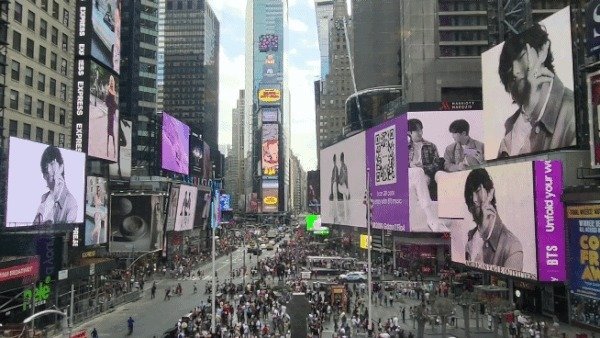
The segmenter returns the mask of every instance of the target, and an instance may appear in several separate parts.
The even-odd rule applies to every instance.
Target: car
[[[271,251],[274,250],[274,244],[270,243],[269,242],[266,246],[266,250],[267,250]]]
[[[367,281],[367,277],[365,273],[360,271],[355,271],[353,272],[347,272],[349,273],[339,275],[339,279],[346,282],[365,282]]]

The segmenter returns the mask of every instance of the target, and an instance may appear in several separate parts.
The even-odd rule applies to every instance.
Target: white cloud
[[[304,32],[308,31],[308,26],[303,21],[293,18],[289,18],[289,27],[290,31],[299,32]]]
[[[314,65],[312,62],[306,62],[307,65],[301,68],[292,65],[289,68],[289,89],[291,93],[291,146],[294,153],[299,157],[304,169],[309,171],[317,168],[317,149],[315,125],[316,127],[315,116],[314,89],[313,84],[315,78],[319,73],[319,67]]]
[[[209,0],[210,6],[216,13],[219,20],[222,20],[222,16],[225,10],[233,10],[232,12],[237,16],[245,17],[246,1],[238,0]]]
[[[236,55],[232,57],[228,56],[222,47],[220,51],[219,69],[220,74],[219,89],[219,144],[232,144],[232,109],[235,108],[240,89],[244,89],[244,65],[245,67],[244,55]]]
[[[294,48],[293,48],[289,50],[288,55],[292,56],[293,55],[297,55],[298,53],[298,49]]]

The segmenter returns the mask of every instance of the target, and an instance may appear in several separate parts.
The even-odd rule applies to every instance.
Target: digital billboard
[[[562,193],[562,163],[558,161],[536,161],[503,165],[457,172],[442,176],[438,184],[439,198],[439,217],[450,220],[451,246],[452,260],[474,268],[491,271],[514,277],[545,281],[564,281],[566,277],[566,252],[564,236],[564,212],[560,197]]]
[[[122,119],[119,123],[118,144],[118,159],[116,163],[109,164],[109,173],[110,177],[119,180],[127,180],[131,177],[132,155],[132,121]]]
[[[265,123],[274,123],[278,122],[279,109],[277,108],[261,108],[260,113],[261,111],[260,115],[262,118],[262,122]]]
[[[9,158],[6,221],[6,227],[16,227],[36,225],[49,225],[83,223],[84,219],[85,191],[85,154],[76,151],[59,148],[54,146],[21,139],[12,136],[9,140]]]
[[[258,90],[258,101],[260,106],[280,106],[282,98],[282,93],[281,86],[277,85],[261,84]]]
[[[179,231],[189,230],[193,228],[194,222],[196,203],[197,195],[198,191],[197,187],[193,186],[184,185],[180,185],[179,190],[179,195],[176,214],[174,230]]]
[[[279,196],[278,194],[279,190],[279,186],[277,181],[264,181],[263,179],[262,186],[262,212],[268,213],[269,212],[278,212],[279,208]]]
[[[590,137],[591,163],[591,168],[600,168],[600,93],[600,70],[587,75],[588,101],[588,113]]]
[[[191,176],[202,177],[203,167],[204,165],[203,160],[204,144],[199,134],[192,133],[189,140],[190,148],[189,152],[190,156],[190,167],[189,172]]]
[[[362,227],[366,227],[366,209],[363,203],[366,186],[365,143],[365,133],[363,132],[346,139],[327,148],[321,150],[320,155],[321,173],[320,177],[321,195],[321,218],[323,224],[336,224]]]
[[[276,178],[278,174],[279,168],[279,135],[278,137],[279,128],[278,124],[264,124],[262,128],[262,159],[261,163],[262,167],[262,173],[263,177],[272,178]]]
[[[211,151],[210,146],[204,140],[203,142],[203,162],[202,177],[205,181],[206,180],[212,179],[212,168],[211,155],[210,157]]]
[[[274,34],[264,34],[259,36],[258,43],[258,48],[260,52],[277,51],[278,51],[279,47],[279,39],[278,35]]]
[[[179,195],[179,185],[172,185],[170,189],[169,196],[168,205],[167,218],[165,224],[165,231],[171,231],[175,229],[175,222],[177,211]]]
[[[308,211],[312,213],[320,213],[320,208],[321,204],[320,199],[320,176],[319,171],[309,171],[307,174],[307,197]]]
[[[446,222],[438,217],[438,198],[437,187],[440,177],[448,173],[462,170],[484,163],[483,128],[482,111],[475,110],[436,111],[408,112],[406,118],[402,116],[370,130],[369,147],[367,151],[369,164],[372,169],[370,185],[372,191],[374,223],[374,227],[402,229],[413,232],[448,232]],[[399,217],[393,218],[389,203],[402,210]],[[403,156],[399,162],[393,162],[392,141],[396,142],[396,156]],[[397,138],[390,140],[390,132],[394,128],[408,134],[395,133]],[[407,196],[409,216],[408,223],[406,217],[406,200]],[[396,197],[387,196],[392,194]],[[399,165],[398,169],[393,168]]]
[[[207,190],[199,190],[196,203],[194,222],[194,228],[198,228],[205,229],[208,224],[210,207],[212,196],[210,190],[206,191]]]
[[[162,168],[167,170],[186,175],[189,173],[189,149],[190,127],[166,113],[163,113],[162,138]]]
[[[88,176],[87,179],[85,212],[85,246],[103,244],[107,242],[108,228],[108,206],[107,181],[104,177]]]
[[[557,149],[576,145],[576,126],[573,90],[574,86],[570,12],[570,8],[566,7],[523,32],[509,38],[504,42],[483,53],[481,58],[485,132],[486,159],[503,158]]]
[[[262,77],[261,84],[272,84],[281,82],[281,59],[278,60],[276,54],[268,53],[265,57],[262,67]]]
[[[111,69],[118,74],[120,73],[121,45],[121,16],[122,0],[94,0],[93,4],[89,2],[92,12],[92,17],[93,33],[91,43],[91,56]]]
[[[230,211],[232,210],[231,203],[231,196],[228,194],[221,194],[220,196],[220,200],[221,210],[224,211]]]
[[[111,195],[110,231],[109,248],[111,252],[145,252],[158,250],[162,249],[164,233],[163,228],[164,217],[163,210],[164,196],[156,195]]]
[[[118,158],[119,108],[119,79],[105,68],[91,61],[90,79],[89,116],[88,151],[89,156],[116,162]]]

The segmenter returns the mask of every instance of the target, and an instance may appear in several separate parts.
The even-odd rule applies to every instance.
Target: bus
[[[357,269],[361,269],[363,266],[359,266],[357,258],[351,258],[336,256],[307,256],[307,267],[313,274],[318,275],[336,275],[342,273],[346,271],[353,271]]]

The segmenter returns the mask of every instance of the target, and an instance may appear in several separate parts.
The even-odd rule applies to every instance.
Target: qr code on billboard
[[[394,125],[374,133],[375,140],[374,144],[375,162],[375,186],[392,184],[396,183],[396,173],[397,167],[396,160],[396,126]]]

